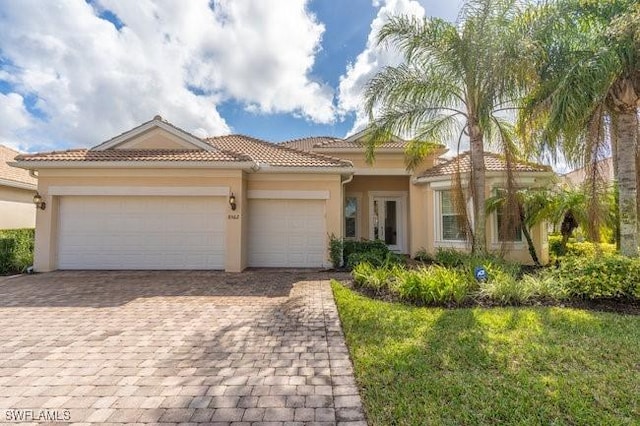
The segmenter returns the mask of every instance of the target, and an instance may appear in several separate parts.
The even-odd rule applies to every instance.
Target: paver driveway
[[[17,415],[47,415],[70,416],[70,422],[155,423],[208,422],[224,424],[366,424],[327,275],[302,271],[255,271],[238,274],[195,272],[58,272],[0,280],[0,422],[14,420]]]

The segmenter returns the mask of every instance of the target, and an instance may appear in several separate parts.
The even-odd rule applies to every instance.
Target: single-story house
[[[36,211],[33,202],[33,198],[36,193],[37,185],[37,180],[26,170],[18,169],[9,165],[19,153],[19,152],[0,144],[0,230],[6,229],[35,228]]]
[[[437,247],[466,247],[456,230],[448,195],[451,182],[450,162],[442,162],[439,156],[446,152],[444,146],[432,154],[413,173],[406,170],[404,157],[405,141],[395,138],[378,148],[374,165],[365,162],[362,140],[367,133],[360,133],[348,138],[316,137],[276,144],[241,135],[199,138],[157,117],[152,120],[92,148],[18,156],[13,164],[20,168],[37,171],[39,193],[47,207],[37,211],[35,268],[38,272],[59,269],[221,269],[237,273],[248,267],[327,267],[329,236],[359,239],[380,239],[397,252],[413,255],[422,249],[433,252]],[[537,185],[547,180],[553,173],[543,166],[520,164],[518,177],[524,185]],[[488,191],[502,184],[504,163],[495,154],[487,154]],[[536,227],[533,236],[542,259],[546,259],[546,235],[544,227]],[[509,252],[511,257],[528,261],[526,245],[517,241]],[[496,226],[489,226],[490,231],[497,245]]]

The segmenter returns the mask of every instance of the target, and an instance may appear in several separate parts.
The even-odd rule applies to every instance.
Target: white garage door
[[[111,196],[61,196],[60,207],[58,269],[224,269],[225,237],[225,200],[221,197],[141,197]]]
[[[325,223],[325,200],[273,200],[255,199],[249,200],[248,253],[248,265],[255,267],[320,267],[325,264],[327,255],[326,248],[327,237]]]

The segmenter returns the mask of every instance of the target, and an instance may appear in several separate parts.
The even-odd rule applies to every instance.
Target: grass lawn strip
[[[333,289],[370,425],[479,424],[608,424],[638,424],[640,417],[640,317],[556,307],[446,309],[413,307],[369,299],[333,281]]]

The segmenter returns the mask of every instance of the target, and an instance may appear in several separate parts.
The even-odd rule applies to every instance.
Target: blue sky
[[[167,120],[200,136],[241,132],[275,142],[312,135],[344,136],[363,126],[366,119],[360,106],[363,83],[384,65],[398,63],[397,54],[378,48],[373,41],[374,34],[390,14],[403,13],[432,16],[455,20],[461,1],[415,0],[202,0],[138,0],[134,2],[118,0],[68,0],[52,2],[0,0],[0,143],[26,151],[46,150],[95,145],[161,113]]]

